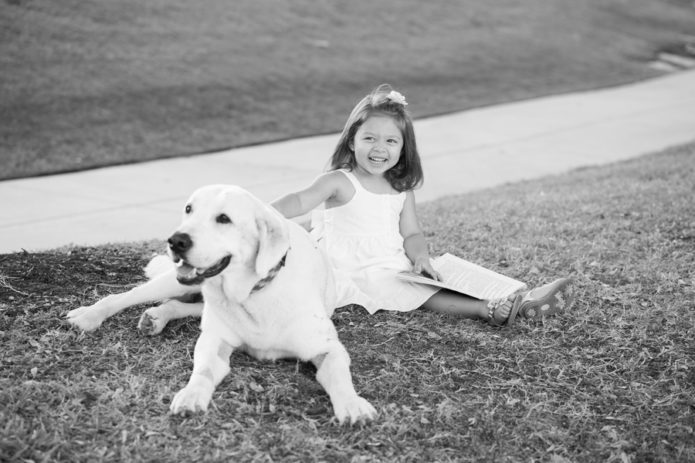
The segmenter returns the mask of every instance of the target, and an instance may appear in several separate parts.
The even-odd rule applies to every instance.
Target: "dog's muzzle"
[[[188,251],[193,247],[193,241],[189,234],[176,232],[168,239],[168,243],[172,258],[177,268],[177,279],[181,284],[188,285],[194,285],[202,283],[204,279],[213,277],[219,274],[229,265],[232,255],[225,256],[212,266],[205,268],[197,268],[187,263],[185,256]]]

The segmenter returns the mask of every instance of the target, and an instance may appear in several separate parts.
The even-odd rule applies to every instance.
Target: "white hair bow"
[[[407,106],[408,102],[407,104],[405,97],[400,93],[394,90],[392,90],[386,97],[388,98],[387,99],[395,103],[400,104],[404,106]]]

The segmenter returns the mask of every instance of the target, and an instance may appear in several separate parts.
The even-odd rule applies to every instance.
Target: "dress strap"
[[[345,174],[345,175],[350,181],[353,185],[356,190],[357,191],[362,190],[364,189],[359,181],[352,172],[349,171],[344,169],[339,169],[339,171]]]

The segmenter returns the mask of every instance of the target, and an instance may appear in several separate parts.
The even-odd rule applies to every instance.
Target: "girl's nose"
[[[386,150],[386,143],[381,141],[377,141],[375,145],[374,149],[379,151],[381,152],[385,152]]]

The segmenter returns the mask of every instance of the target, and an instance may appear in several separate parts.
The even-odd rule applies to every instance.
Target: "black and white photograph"
[[[0,409],[0,463],[79,462],[477,462],[622,463],[695,461],[695,0],[380,0],[201,0],[0,0]]]

